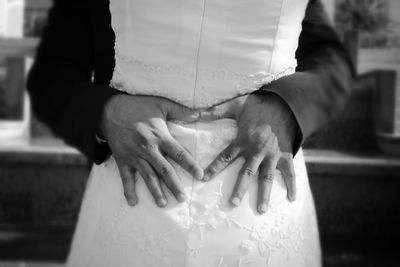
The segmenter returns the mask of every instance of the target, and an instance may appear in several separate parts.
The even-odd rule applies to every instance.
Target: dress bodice
[[[259,89],[261,85],[268,83],[282,76],[293,73],[296,66],[295,52],[297,47],[303,17],[308,0],[170,0],[110,0],[110,9],[112,20],[112,26],[116,36],[115,47],[115,67],[111,84],[115,88],[134,94],[162,96],[192,108],[207,107],[240,95]]]
[[[187,197],[185,203],[178,203],[165,182],[161,183],[169,203],[163,210],[157,207],[144,179],[139,172],[134,186],[139,202],[135,207],[128,206],[124,193],[123,182],[116,162],[112,156],[101,164],[93,166],[84,196],[67,266],[74,267],[142,266],[153,267],[257,267],[261,266],[278,267],[320,267],[320,249],[316,215],[303,156],[300,150],[294,159],[293,165],[296,173],[297,200],[292,203],[287,201],[287,192],[284,178],[278,170],[274,172],[267,213],[261,215],[256,210],[258,186],[258,177],[251,180],[239,206],[234,208],[229,201],[245,158],[239,157],[207,183],[194,179],[176,162],[168,158]],[[112,25],[116,35],[115,52],[116,63],[112,81],[113,87],[134,94],[163,96],[190,107],[205,107],[256,90],[263,84],[291,73],[296,64],[295,51],[307,0],[111,0]],[[238,128],[234,119],[220,119],[212,121],[200,121],[192,123],[166,122],[171,135],[193,158],[204,169],[237,137]]]

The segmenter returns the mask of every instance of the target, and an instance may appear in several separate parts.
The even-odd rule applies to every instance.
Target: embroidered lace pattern
[[[148,95],[161,96],[182,104],[189,106],[193,101],[192,89],[182,90],[178,90],[166,87],[163,83],[163,78],[181,80],[193,80],[195,77],[195,70],[188,67],[184,67],[179,65],[162,65],[150,64],[134,58],[123,56],[116,47],[116,52],[115,57],[117,62],[112,80],[110,86],[133,95]],[[280,78],[294,73],[296,66],[290,66],[278,73],[273,73],[261,72],[252,74],[240,73],[232,71],[228,69],[198,69],[198,80],[201,88],[195,88],[197,97],[195,98],[196,107],[208,107],[219,103],[234,97],[250,93],[262,87],[262,86]],[[152,84],[144,88],[137,88],[134,83],[134,78],[129,79],[118,69],[122,66],[130,70],[130,74],[133,78],[137,74],[144,74],[149,77],[152,77]],[[214,82],[229,84],[229,90],[217,90],[213,87],[209,87],[205,85]]]
[[[95,213],[100,210],[105,210],[104,214],[96,221],[94,232],[102,249],[103,260],[107,263],[107,255],[117,252],[128,257],[135,251],[139,254],[146,255],[146,266],[161,266],[174,267],[176,263],[172,261],[176,256],[177,242],[181,242],[179,255],[182,259],[182,266],[191,266],[190,264],[183,265],[183,258],[187,262],[196,262],[210,255],[206,247],[210,245],[210,239],[223,233],[228,237],[227,233],[232,233],[232,240],[227,240],[236,252],[235,257],[221,254],[212,261],[215,267],[258,266],[261,261],[264,266],[269,266],[278,259],[284,259],[290,264],[294,258],[299,262],[292,266],[314,266],[315,260],[319,258],[314,247],[310,246],[318,235],[314,209],[306,175],[301,175],[304,170],[299,172],[298,183],[298,200],[294,203],[287,202],[284,196],[271,202],[267,214],[263,216],[254,216],[249,220],[249,215],[244,215],[243,211],[229,208],[227,201],[228,195],[224,187],[226,183],[230,183],[227,176],[220,178],[201,190],[197,187],[205,186],[199,182],[193,182],[189,189],[194,192],[185,203],[174,206],[171,211],[164,211],[169,215],[165,217],[163,209],[159,211],[159,218],[153,217],[157,221],[172,216],[177,223],[171,226],[153,225],[140,222],[140,217],[143,210],[135,212],[138,207],[129,207],[120,191],[113,192],[112,188],[121,183],[117,167],[114,160],[111,158],[97,169],[96,181],[92,181],[91,190],[87,194],[97,195],[97,199],[92,197],[83,204],[84,215],[90,220],[91,213]],[[196,157],[204,167],[236,136],[236,130],[231,123],[216,124],[210,129],[204,129],[200,124],[194,134],[193,129],[187,133],[182,134],[183,129],[192,127],[189,125],[170,123],[169,127],[172,134],[178,138],[185,136],[192,136],[198,142]],[[110,194],[101,206],[102,192]],[[115,202],[113,206],[107,207],[109,202]],[[228,171],[229,175],[233,175],[235,171]],[[301,212],[299,216],[292,216],[297,212]],[[275,189],[279,188],[279,183],[274,185]],[[302,169],[300,160],[300,165],[295,168]],[[185,172],[178,172],[181,177]],[[185,240],[187,236],[187,241],[183,242],[177,240]],[[276,177],[280,176],[278,171]],[[284,193],[284,189],[279,189]]]
[[[123,193],[122,181],[113,156],[102,164],[93,166],[86,189],[68,263],[68,267],[124,267],[129,266],[164,267],[301,267],[320,267],[320,252],[318,231],[315,211],[303,157],[300,151],[294,160],[298,198],[293,204],[286,200],[286,188],[280,172],[276,171],[267,214],[261,215],[256,212],[257,184],[256,179],[251,183],[239,207],[232,207],[228,201],[244,159],[240,157],[208,183],[193,180],[181,167],[171,160],[173,166],[181,180],[188,200],[184,203],[177,203],[169,190],[164,187],[169,203],[163,210],[157,207],[143,179],[139,178],[135,187],[140,200],[136,207],[129,207]],[[177,1],[145,0],[111,0],[110,5],[111,23],[116,36],[115,49],[115,68],[110,86],[133,95],[153,95],[167,98],[189,107],[208,107],[241,95],[248,94],[282,77],[295,73],[295,48],[308,0],[228,1],[183,0]],[[233,141],[237,134],[236,121],[228,119],[190,124],[167,122],[170,133],[194,158],[204,168],[226,147]],[[156,14],[153,19],[146,14]]]

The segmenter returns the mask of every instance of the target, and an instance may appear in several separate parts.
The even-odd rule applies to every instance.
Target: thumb
[[[236,118],[237,113],[241,103],[241,99],[237,98],[236,98],[229,100],[220,104],[216,105],[205,110],[200,112],[200,120],[206,121],[219,120],[217,119],[228,118]]]
[[[198,120],[200,115],[200,110],[198,109],[192,109],[177,103],[171,101],[167,104],[166,111],[166,119],[169,120],[175,120],[189,123]]]

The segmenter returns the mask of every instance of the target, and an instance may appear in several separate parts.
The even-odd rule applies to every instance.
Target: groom
[[[296,199],[295,178],[292,159],[306,137],[326,123],[342,106],[350,88],[353,72],[349,59],[332,28],[319,0],[309,0],[296,55],[298,66],[295,74],[282,78],[262,87],[252,95],[240,97],[206,110],[191,110],[164,98],[151,96],[129,96],[109,86],[114,66],[114,34],[112,30],[107,0],[57,0],[49,16],[49,22],[37,52],[36,59],[28,78],[28,90],[31,96],[33,108],[38,118],[48,124],[55,134],[84,153],[88,158],[98,164],[102,163],[112,152],[121,174],[126,198],[130,205],[135,205],[138,201],[135,190],[136,172],[140,173],[159,207],[164,207],[168,201],[161,189],[161,181],[169,187],[178,201],[184,201],[186,197],[174,169],[165,157],[174,160],[197,179],[209,181],[238,157],[245,157],[245,162],[239,174],[230,200],[232,205],[238,206],[250,182],[259,174],[259,184],[257,210],[261,213],[266,213],[275,169],[279,168],[286,182],[289,201]],[[204,171],[187,151],[171,136],[166,125],[168,118],[186,121],[211,120],[226,117],[236,118],[238,126],[238,136]]]

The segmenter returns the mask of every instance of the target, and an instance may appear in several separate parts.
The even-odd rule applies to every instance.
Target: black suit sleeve
[[[354,70],[350,59],[331,24],[320,0],[310,0],[306,12],[302,25],[302,31],[299,38],[299,44],[296,53],[296,57],[298,62],[298,66],[294,74],[282,78],[262,87],[256,94],[265,94],[265,92],[272,92],[280,96],[289,106],[297,120],[300,129],[298,137],[294,145],[294,152],[296,152],[306,137],[323,126],[335,114],[342,108],[351,89],[351,85],[354,75]]]
[[[106,85],[107,77],[103,78],[103,82],[96,83],[92,78],[96,66],[110,65],[111,71],[104,71],[105,77],[112,73],[113,62],[106,64],[97,64],[99,56],[105,55],[113,57],[113,51],[101,51],[95,55],[96,45],[93,35],[93,25],[87,0],[55,0],[54,5],[50,13],[48,25],[38,49],[35,61],[28,78],[27,86],[31,97],[33,109],[37,117],[48,125],[56,135],[81,151],[91,160],[100,163],[109,155],[109,147],[98,144],[95,138],[104,104],[112,96],[120,92]],[[297,144],[297,148],[305,137],[323,125],[328,119],[342,104],[347,94],[351,77],[350,65],[345,52],[329,23],[324,13],[320,2],[311,0],[304,21],[297,52],[298,66],[297,73],[283,78],[263,87],[259,92],[272,92],[281,96],[290,107],[296,117],[302,133]],[[105,37],[103,41],[110,41]]]
[[[28,77],[27,86],[32,102],[33,110],[38,119],[46,123],[56,136],[60,137],[68,143],[83,152],[90,160],[98,163],[102,162],[109,153],[108,147],[98,144],[95,137],[104,104],[110,97],[118,93],[118,91],[103,84],[92,81],[96,62],[94,58],[95,49],[92,24],[88,1],[82,0],[55,0],[49,15],[49,20],[37,52],[34,64]]]

